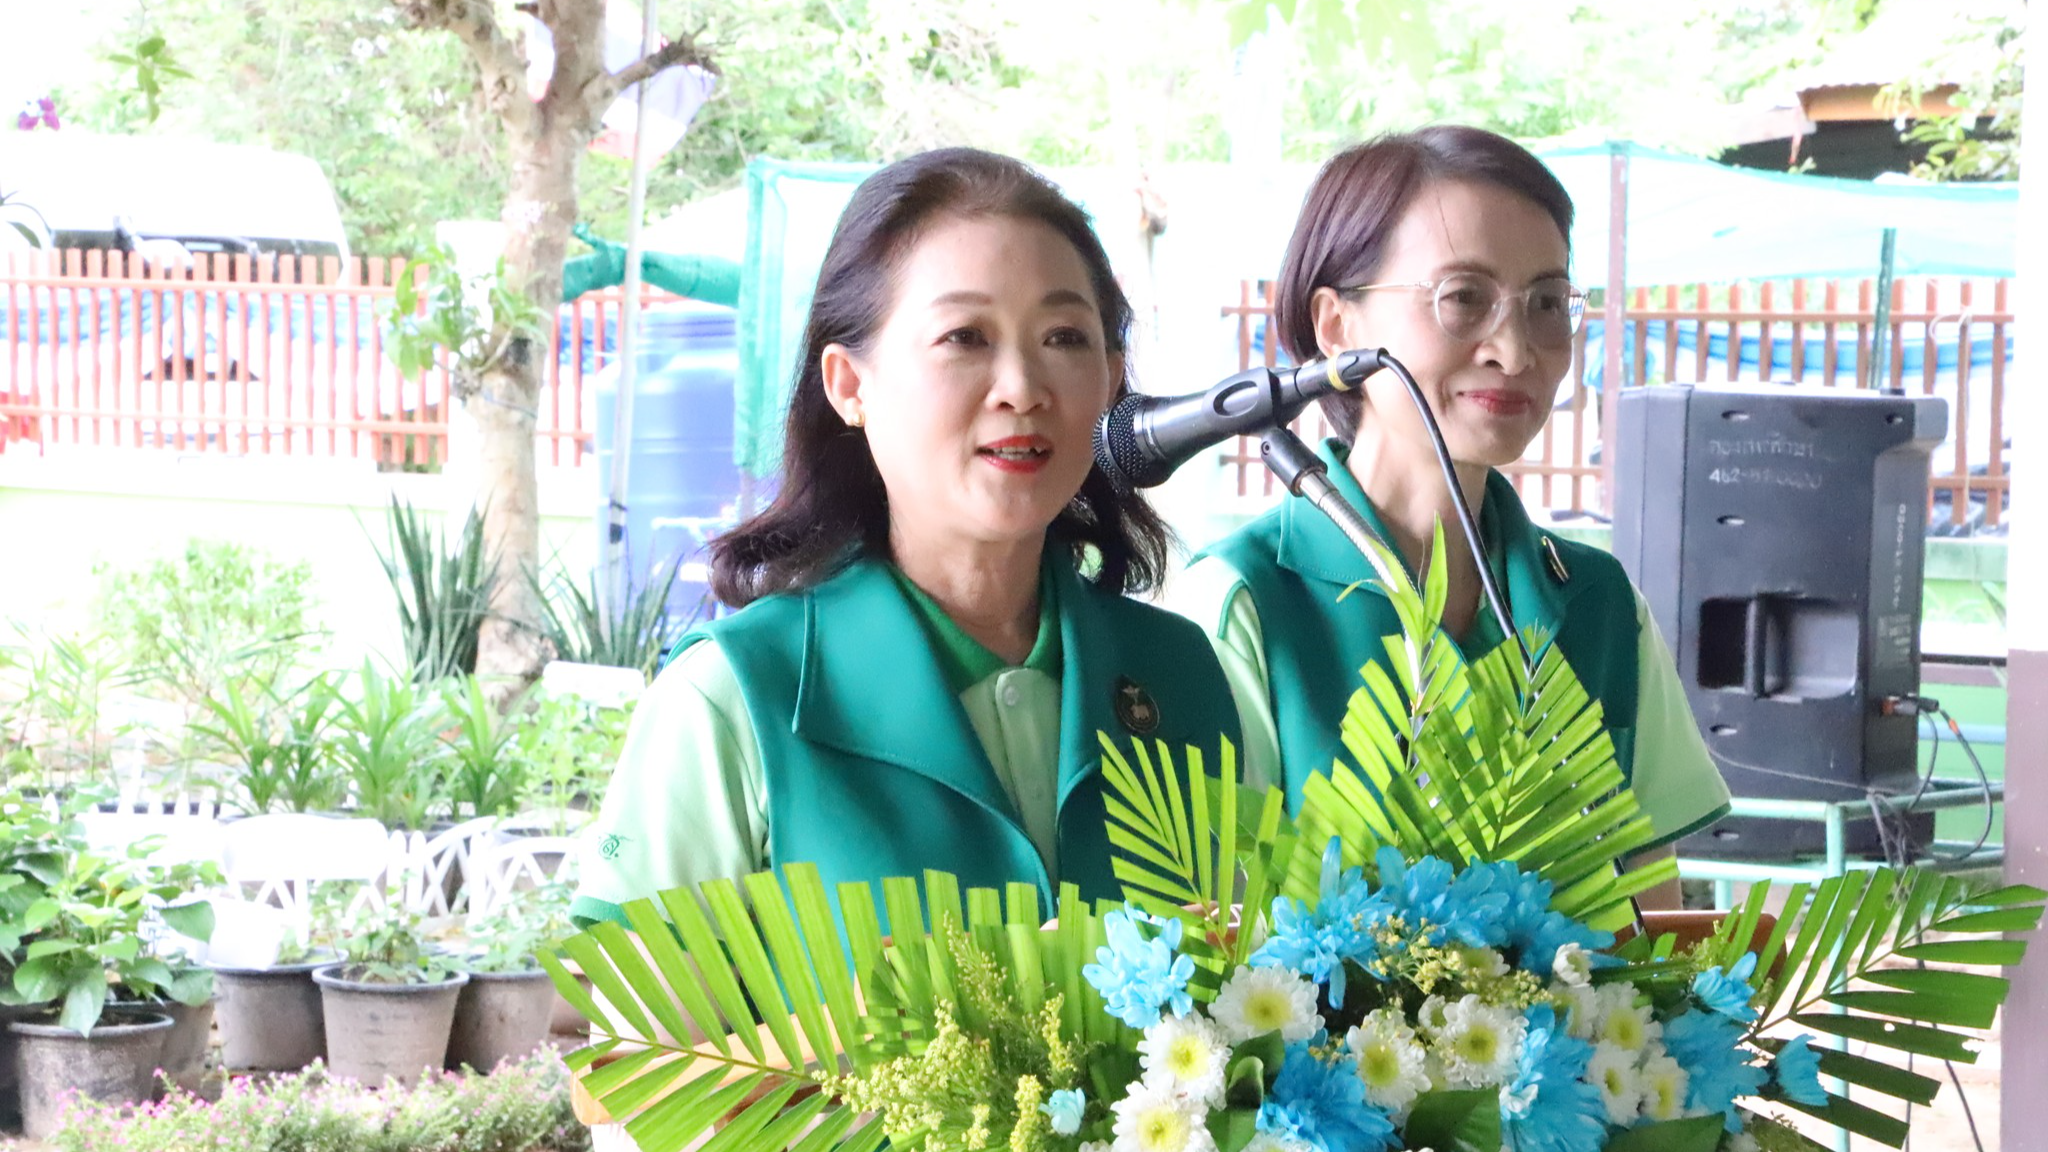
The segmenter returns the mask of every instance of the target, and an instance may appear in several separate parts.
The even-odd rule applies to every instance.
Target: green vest
[[[1348,757],[1339,729],[1365,662],[1385,659],[1384,638],[1401,634],[1400,622],[1367,561],[1324,514],[1302,499],[1290,499],[1198,554],[1217,558],[1240,574],[1257,611],[1263,632],[1272,706],[1290,811],[1299,808],[1303,780]],[[1489,473],[1481,517],[1498,581],[1517,629],[1538,628],[1552,638],[1590,693],[1600,700],[1623,773],[1630,773],[1638,690],[1637,627],[1632,587],[1612,555],[1535,528],[1510,482],[1498,472]],[[1320,453],[1339,492],[1369,521],[1384,541],[1392,538],[1344,461],[1344,445],[1332,439]],[[1338,602],[1344,588],[1362,582],[1358,591]]]
[[[1060,882],[1073,882],[1087,899],[1122,898],[1111,868],[1097,731],[1128,747],[1133,722],[1181,756],[1184,745],[1196,745],[1214,764],[1220,736],[1240,740],[1235,706],[1212,650],[1197,627],[1170,613],[1103,591],[1078,576],[1063,546],[1048,543],[1046,562],[1057,584],[1062,659],[1057,809],[1059,877],[1050,876],[947,679],[914,610],[885,564],[863,557],[815,588],[767,597],[686,637],[685,644],[714,638],[735,672],[758,740],[767,790],[770,863],[811,862],[828,886],[943,870],[955,874],[965,888],[1032,882],[1048,916]]]

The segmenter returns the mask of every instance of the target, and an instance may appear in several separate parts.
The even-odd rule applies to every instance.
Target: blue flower
[[[1040,1111],[1050,1118],[1050,1127],[1055,1134],[1063,1136],[1075,1136],[1081,1125],[1085,1108],[1085,1095],[1081,1090],[1067,1089],[1052,1092],[1045,1103],[1040,1106]]]
[[[1499,946],[1506,941],[1503,917],[1508,905],[1508,894],[1494,890],[1499,874],[1491,868],[1474,867],[1454,877],[1451,864],[1437,857],[1425,857],[1410,867],[1396,848],[1382,847],[1374,858],[1379,872],[1380,894],[1418,933],[1425,922],[1431,929],[1423,938],[1431,944],[1454,940],[1471,947]]]
[[[1333,836],[1322,856],[1319,895],[1313,909],[1287,897],[1276,898],[1273,904],[1273,932],[1267,941],[1248,960],[1254,966],[1278,966],[1300,973],[1316,983],[1329,985],[1332,1004],[1342,1006],[1346,990],[1346,960],[1366,966],[1378,955],[1371,930],[1391,913],[1391,906],[1371,890],[1358,868],[1341,869],[1341,842]]]
[[[1485,863],[1473,861],[1459,879],[1467,896],[1481,892],[1502,897],[1505,902],[1497,919],[1498,939],[1491,942],[1515,954],[1518,968],[1548,976],[1559,948],[1571,942],[1593,954],[1613,945],[1613,933],[1597,931],[1550,908],[1555,887],[1537,872],[1525,872],[1512,862]]]
[[[1689,1075],[1687,1106],[1704,1112],[1723,1112],[1727,1132],[1740,1132],[1741,1120],[1734,1102],[1737,1098],[1756,1095],[1766,1081],[1766,1071],[1748,1062],[1749,1052],[1739,1045],[1744,1031],[1739,1024],[1719,1013],[1695,1011],[1683,1013],[1665,1024],[1663,1039],[1668,1052]]]
[[[1179,920],[1166,920],[1158,935],[1148,941],[1136,926],[1136,918],[1144,918],[1142,914],[1126,910],[1109,912],[1103,919],[1108,943],[1096,950],[1097,963],[1086,966],[1082,974],[1104,998],[1108,1012],[1133,1028],[1143,1028],[1157,1022],[1164,1007],[1177,1016],[1186,1015],[1194,1006],[1187,987],[1194,972],[1193,959],[1175,954],[1182,937],[1182,926]]]
[[[1828,1096],[1819,1081],[1819,1056],[1808,1047],[1812,1036],[1802,1033],[1785,1044],[1771,1061],[1771,1069],[1780,1094],[1789,1101],[1815,1107],[1828,1105]]]
[[[1327,1061],[1317,1055],[1308,1041],[1289,1044],[1280,1072],[1256,1119],[1256,1130],[1284,1139],[1302,1142],[1321,1152],[1386,1152],[1399,1147],[1399,1139],[1389,1113],[1366,1102],[1363,1082],[1357,1073],[1355,1058],[1346,1054]]]
[[[1500,1091],[1502,1126],[1508,1145],[1520,1152],[1599,1152],[1607,1137],[1606,1110],[1599,1088],[1583,1079],[1594,1048],[1559,1029],[1554,1010],[1548,1004],[1529,1009],[1517,1076]]]
[[[1735,1021],[1752,1022],[1757,1019],[1757,1013],[1750,1003],[1757,991],[1747,982],[1755,969],[1758,957],[1753,953],[1747,953],[1725,973],[1718,965],[1696,975],[1692,985],[1693,994],[1705,1007]]]

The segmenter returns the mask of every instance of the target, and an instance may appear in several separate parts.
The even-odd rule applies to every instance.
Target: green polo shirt
[[[736,879],[769,867],[768,793],[758,741],[735,670],[715,641],[702,641],[685,649],[658,676],[640,702],[580,861],[580,886],[571,914],[581,922],[622,918],[617,906],[650,893],[719,878]],[[1056,824],[1062,653],[1055,580],[1041,578],[1039,627],[1033,649],[1022,665],[1010,666],[955,624],[935,601],[891,566],[897,584],[921,625],[992,766],[1050,872],[1057,875]]]

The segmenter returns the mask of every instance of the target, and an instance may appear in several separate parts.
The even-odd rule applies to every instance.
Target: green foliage
[[[456,267],[453,253],[436,245],[424,258],[407,262],[395,278],[393,300],[380,318],[388,354],[403,376],[419,376],[447,358],[458,398],[468,398],[480,385],[481,374],[499,361],[515,340],[531,339],[542,331],[546,318],[522,289],[509,282],[502,257],[491,275],[465,278]]]
[[[445,716],[439,697],[403,679],[380,674],[366,661],[355,678],[353,691],[345,694],[333,730],[333,751],[361,815],[376,819],[393,829],[423,830],[446,806],[447,756],[439,735]]]
[[[132,109],[137,101],[141,108],[130,113],[145,125],[156,123],[162,111],[161,98],[164,84],[169,81],[191,79],[193,75],[178,63],[163,35],[149,31],[129,49],[106,54],[107,62],[132,75],[132,91],[123,94],[123,104]]]
[[[531,767],[532,792],[526,797],[528,811],[545,810],[553,834],[563,835],[572,830],[573,812],[593,806],[618,759],[633,707],[600,707],[572,695],[551,693],[538,686],[527,694],[516,714],[515,752]]]
[[[1958,86],[1948,102],[1960,110],[1953,115],[1914,117],[1900,135],[1904,143],[1926,147],[1925,158],[1914,167],[1913,175],[1930,180],[2015,180],[2019,178],[2025,17],[2025,6],[2015,5],[1995,17],[1972,13],[1959,20],[1922,73],[1887,87],[1878,98],[1903,110],[1918,109],[1921,99],[1936,87],[1952,83]]]
[[[446,790],[452,802],[453,818],[515,815],[534,788],[532,761],[519,754],[516,721],[500,713],[497,706],[486,696],[479,681],[473,677],[445,683],[440,690],[443,713],[452,724],[440,737],[448,750]]]
[[[564,571],[557,571],[548,588],[535,578],[533,585],[536,599],[544,605],[542,627],[559,660],[634,669],[651,682],[665,653],[696,618],[676,620],[666,614],[682,561],[680,556],[672,563],[659,567],[620,604],[607,614],[597,572],[592,572],[586,585],[580,585]]]
[[[446,981],[459,970],[453,958],[429,947],[423,916],[409,909],[398,893],[386,891],[382,902],[354,901],[339,915],[332,932],[332,945],[341,955],[340,977],[351,981],[388,984],[422,984]]]
[[[142,130],[263,146],[309,155],[319,162],[334,186],[351,247],[360,253],[413,253],[427,250],[437,220],[496,218],[508,170],[502,131],[482,100],[474,67],[454,36],[413,35],[398,28],[396,5],[358,0],[296,0],[291,4],[219,4],[209,0],[150,0],[150,18],[169,37],[180,64],[194,78],[179,82],[175,98],[154,125],[143,125],[134,110],[132,75],[108,66],[78,79],[78,100],[68,106],[80,127],[117,132]],[[127,47],[139,33],[127,27],[114,32],[110,47]]]
[[[538,970],[538,953],[574,932],[569,913],[572,892],[567,884],[559,881],[513,894],[490,914],[470,920],[466,930],[469,946],[458,959],[461,968],[470,972],[501,973]]]
[[[113,745],[129,728],[108,718],[108,704],[116,692],[137,685],[141,677],[119,644],[101,633],[17,632],[15,639],[0,646],[0,765],[8,781],[34,782],[59,789],[111,778]]]
[[[286,564],[253,547],[231,542],[194,539],[176,557],[158,558],[130,568],[100,568],[96,609],[110,639],[131,658],[140,674],[165,687],[174,699],[193,704],[215,694],[233,679],[245,685],[272,685],[307,655],[313,632],[307,620],[312,609],[310,565],[303,561]]]
[[[163,845],[160,836],[139,841],[119,855],[90,848],[75,818],[98,797],[86,790],[56,804],[16,793],[0,798],[0,833],[7,837],[0,854],[12,867],[0,876],[0,895],[7,918],[0,925],[0,942],[12,964],[12,981],[0,991],[0,1003],[50,1007],[61,1025],[85,1035],[100,1022],[109,998],[202,1004],[212,993],[212,973],[167,950],[159,941],[163,928],[202,941],[210,937],[214,920],[209,902],[191,898],[199,884],[221,882],[213,865],[154,863],[149,857]]]
[[[442,532],[429,527],[413,507],[393,496],[388,527],[389,552],[379,548],[378,555],[397,599],[402,639],[413,682],[423,686],[475,671],[479,629],[487,616],[498,578],[496,561],[487,555],[482,516],[474,509],[466,519],[458,540],[451,546]]]
[[[249,816],[272,812],[325,812],[340,809],[348,780],[335,770],[330,730],[341,702],[333,675],[322,672],[284,695],[266,687],[248,690],[231,680],[218,695],[201,702],[206,719],[192,723],[190,730],[211,754],[228,757],[235,769],[224,790],[230,803]]]
[[[378,1087],[330,1078],[323,1065],[270,1079],[233,1079],[216,1102],[176,1090],[160,1104],[108,1104],[84,1099],[68,1113],[65,1125],[47,1141],[53,1152],[97,1152],[117,1148],[150,1149],[162,1152],[590,1152],[590,1133],[573,1115],[567,1074],[558,1057],[545,1051],[491,1073],[433,1075],[417,1085],[392,1083]]]

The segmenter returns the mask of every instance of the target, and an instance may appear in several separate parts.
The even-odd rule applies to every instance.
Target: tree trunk
[[[549,30],[555,58],[545,94],[537,102],[527,96],[524,51],[499,27],[494,0],[393,0],[407,26],[445,30],[462,40],[480,67],[484,99],[505,125],[511,144],[512,178],[501,219],[505,227],[504,272],[509,284],[521,286],[541,316],[552,318],[561,304],[563,264],[577,211],[576,184],[581,156],[600,128],[603,113],[623,89],[674,65],[712,66],[690,37],[681,37],[613,74],[603,60],[605,0],[537,0],[520,8],[535,15]],[[499,573],[490,616],[480,633],[476,672],[500,702],[537,677],[550,654],[540,627],[541,607],[536,591],[539,557],[539,516],[534,442],[543,377],[556,353],[534,336],[502,340],[503,351],[460,384],[461,401],[479,432],[476,506],[484,510],[484,541]]]
[[[479,641],[477,674],[490,682],[493,694],[507,694],[537,678],[551,654],[539,626],[542,609],[536,590],[540,554],[535,442],[538,403],[552,350],[525,339],[513,341],[504,359],[483,374],[480,390],[464,405],[480,431],[476,505],[484,510],[484,537],[500,576]],[[509,282],[526,284],[527,294],[543,315],[553,316],[561,302],[562,268],[576,212],[577,165],[590,136],[581,118],[545,114],[534,117],[532,132],[515,135],[512,187],[501,219],[506,228],[505,268]]]

